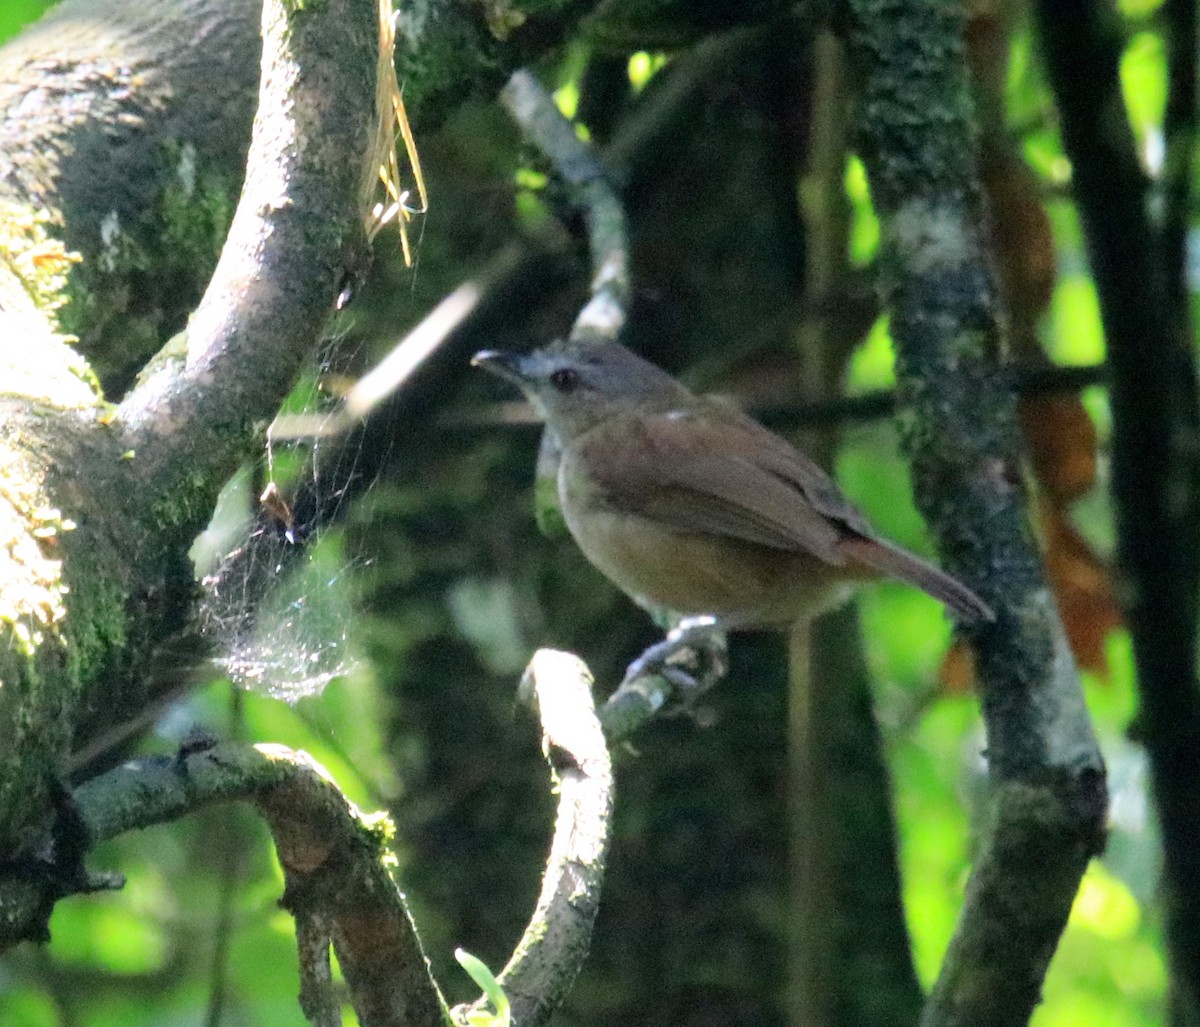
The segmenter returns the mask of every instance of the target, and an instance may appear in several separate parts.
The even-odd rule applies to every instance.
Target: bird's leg
[[[641,677],[657,675],[669,680],[679,691],[686,706],[723,676],[728,668],[727,638],[716,619],[710,616],[684,617],[668,633],[664,641],[651,646],[628,666],[622,685]]]

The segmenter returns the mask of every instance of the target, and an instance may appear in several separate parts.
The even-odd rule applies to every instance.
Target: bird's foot
[[[628,666],[622,687],[639,678],[660,676],[672,684],[683,707],[687,708],[699,696],[724,676],[728,669],[727,639],[714,617],[687,617],[668,633],[664,641],[651,646]]]

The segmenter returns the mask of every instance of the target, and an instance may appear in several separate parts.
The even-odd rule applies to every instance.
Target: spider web
[[[360,469],[361,437],[323,437],[319,431],[309,436],[280,438],[270,430],[264,452],[257,464],[240,470],[222,492],[212,521],[191,551],[203,592],[199,628],[218,654],[214,662],[235,684],[291,702],[319,693],[333,680],[350,674],[363,663],[352,627],[355,622],[355,574],[371,562],[365,554],[353,552],[343,527],[357,496],[373,484],[373,477]],[[347,368],[358,356],[341,338],[326,343],[315,371],[295,389],[280,414],[308,416],[317,425],[336,407]]]

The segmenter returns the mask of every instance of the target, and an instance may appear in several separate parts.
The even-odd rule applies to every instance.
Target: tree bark
[[[997,292],[986,248],[986,222],[976,170],[976,134],[962,36],[962,7],[948,0],[848,0],[848,41],[859,84],[857,137],[882,227],[881,289],[897,350],[898,381],[913,413],[906,432],[917,498],[951,570],[977,589],[997,612],[997,623],[973,630],[987,733],[992,815],[957,930],[923,1019],[926,1025],[1024,1025],[1040,998],[1042,981],[1087,863],[1103,846],[1106,800],[1103,764],[1084,705],[1079,679],[1027,523],[1021,484],[1012,393],[996,378],[995,355],[1002,351]]]

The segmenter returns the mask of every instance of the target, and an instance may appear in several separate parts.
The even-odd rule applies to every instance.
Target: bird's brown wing
[[[591,484],[611,506],[653,519],[674,530],[739,539],[788,552],[807,552],[834,566],[858,566],[910,582],[950,606],[965,622],[993,621],[995,612],[969,588],[928,562],[875,535],[867,521],[820,468],[778,436],[730,408],[711,402],[688,409],[617,419],[594,431],[583,442]]]
[[[871,533],[866,521],[819,468],[781,438],[732,409],[718,403],[706,403],[694,410],[639,415],[636,422],[613,423],[586,440],[589,471],[609,503],[645,516],[678,530],[727,536],[783,550],[810,552],[835,565],[847,562],[838,544],[849,533]]]

